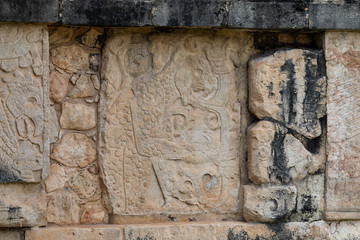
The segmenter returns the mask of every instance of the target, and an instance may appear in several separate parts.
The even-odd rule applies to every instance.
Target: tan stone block
[[[55,71],[53,71],[50,75],[50,99],[51,97],[54,101],[55,102],[61,102],[66,94],[67,89],[68,85],[68,79],[64,76],[61,74]]]
[[[89,202],[84,205],[81,210],[82,211],[80,219],[81,224],[95,224],[106,223],[107,221],[107,213],[103,206],[102,206],[101,202]]]
[[[282,122],[288,127],[305,136],[312,139],[321,135],[321,127],[319,119],[326,115],[326,82],[324,62],[322,52],[298,49],[280,50],[270,55],[262,56],[254,58],[249,61],[249,105],[250,111],[254,113],[259,119],[270,118]]]
[[[93,199],[91,198],[95,198],[99,199],[101,190],[100,187],[99,179],[98,175],[94,175],[90,173],[86,168],[85,170],[81,170],[74,174],[68,183],[69,187],[77,194],[80,199],[84,199],[86,201]]]
[[[50,27],[49,30],[49,41],[51,45],[62,44],[68,43],[72,38],[73,36],[73,27],[68,27],[58,26],[56,27]]]
[[[66,174],[64,170],[60,165],[56,164],[52,164],[50,167],[50,172],[48,177],[45,181],[44,183],[46,188],[46,192],[52,192],[56,190],[62,189],[64,187],[67,180],[67,178]]]
[[[78,198],[74,192],[63,190],[58,190],[49,194],[48,193],[47,214],[47,222],[62,225],[79,223],[79,215],[80,209],[78,205]]]
[[[257,187],[259,186],[245,185],[244,188],[244,210],[243,215],[246,221],[267,222],[272,222],[280,220],[290,216],[291,212],[295,209],[296,203],[297,192],[296,187],[292,186],[267,186]]]
[[[50,57],[51,61],[54,65],[68,73],[75,73],[79,70],[85,70],[89,69],[89,54],[81,47],[77,45],[73,44],[74,45],[66,46],[61,46],[50,50]]]
[[[89,130],[95,127],[96,125],[96,109],[92,106],[80,103],[74,103],[64,102],[62,105],[62,113],[60,119],[60,123],[61,127],[65,129],[80,130]]]
[[[325,35],[325,46],[327,65],[328,84],[327,127],[328,131],[327,138],[327,168],[326,191],[326,218],[330,220],[353,219],[360,219],[360,153],[360,136],[358,133],[360,129],[359,105],[360,97],[359,92],[360,84],[359,80],[360,74],[360,34],[355,32],[327,32]]]
[[[100,48],[102,45],[103,39],[102,39],[104,32],[104,30],[100,28],[91,28],[91,29],[81,36],[77,37],[78,42],[88,47],[95,48]]]
[[[22,234],[23,234],[21,230],[0,230],[0,239],[3,240],[22,240]]]
[[[14,183],[10,184],[0,184],[0,227],[21,227],[42,226],[46,226],[46,200],[44,190],[41,184],[27,184]]]
[[[76,85],[73,89],[71,89],[68,94],[69,97],[78,98],[90,97],[94,96],[97,92],[95,89],[94,85],[89,75],[81,75],[78,80],[77,78]]]
[[[96,226],[80,226],[76,227],[72,226],[64,227],[51,227],[35,229],[27,230],[25,236],[25,240],[70,240],[123,240],[122,234],[123,230],[122,228],[118,228],[111,226],[98,225]]]
[[[0,183],[16,182],[20,181],[25,182],[39,182],[47,177],[48,172],[49,160],[49,111],[48,97],[49,99],[48,84],[49,79],[48,68],[48,43],[46,26],[40,25],[6,24],[0,24],[0,61],[1,65],[0,74],[0,78],[2,82],[0,89],[1,94],[0,99],[0,169]]]
[[[221,31],[214,35],[203,32],[196,36],[187,31],[180,30],[169,34],[146,33],[136,34],[126,32],[110,35],[103,51],[101,114],[100,125],[101,136],[100,149],[102,175],[114,215],[145,214],[157,215],[161,213],[184,214],[212,212],[234,214],[238,213],[239,166],[237,156],[240,139],[240,105],[237,99],[237,74],[246,75],[246,60],[254,51],[251,42],[251,36],[244,32],[233,35]]]
[[[286,129],[278,124],[268,121],[261,121],[249,127],[247,138],[248,136],[248,166],[249,178],[252,182],[257,184],[270,183],[285,183],[298,181],[317,171],[323,165],[318,162],[322,160],[315,156],[305,149],[301,142],[292,135],[287,133]]]
[[[64,135],[59,145],[55,147],[51,155],[51,158],[69,167],[78,167],[82,168],[86,166],[95,161],[96,157],[96,151],[92,146],[87,136],[83,134],[79,133],[69,133]]]

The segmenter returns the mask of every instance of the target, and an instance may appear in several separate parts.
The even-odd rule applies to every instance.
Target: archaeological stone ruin
[[[360,238],[360,0],[231,0],[105,0],[35,0],[31,1],[1,0],[0,8],[0,240],[268,240],[308,239],[327,240],[355,240]]]

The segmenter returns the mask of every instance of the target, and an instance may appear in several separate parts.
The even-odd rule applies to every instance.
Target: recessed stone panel
[[[236,212],[238,208],[238,191],[240,182],[238,153],[240,125],[240,105],[238,101],[237,84],[239,72],[244,76],[247,59],[252,51],[251,36],[243,32],[237,32],[236,37],[227,33],[179,31],[164,34],[146,33],[130,33],[125,31],[110,36],[103,51],[103,77],[100,125],[101,134],[100,153],[102,174],[114,214],[155,214],[166,212],[181,214],[212,212],[225,213]]]
[[[327,166],[326,195],[326,217],[331,220],[350,219],[360,219],[360,157],[359,153],[360,149],[360,96],[359,92],[360,86],[360,33],[344,32],[340,33],[334,32],[327,32],[325,35],[325,46],[327,63],[328,85],[328,106],[327,110],[328,114],[327,124],[328,129],[327,142],[327,153],[328,157]]]
[[[16,182],[20,181],[25,182],[38,182],[45,178],[48,173],[49,157],[49,142],[48,119],[49,115],[48,96],[48,42],[47,31],[43,26],[37,25],[30,25],[0,24],[0,31],[0,130],[0,183]]]

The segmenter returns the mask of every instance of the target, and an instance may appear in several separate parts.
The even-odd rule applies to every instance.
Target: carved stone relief
[[[0,182],[3,183],[23,181],[24,182],[38,182],[45,178],[48,174],[49,156],[49,144],[47,124],[48,120],[48,47],[47,32],[42,26],[34,25],[24,25],[2,24],[0,27]]]
[[[101,133],[100,154],[103,178],[108,192],[113,214],[159,213],[165,211],[174,213],[235,212],[238,207],[238,191],[240,184],[237,150],[239,144],[240,110],[236,88],[238,71],[245,71],[246,62],[252,50],[251,37],[241,32],[234,37],[221,33],[194,33],[182,31],[169,34],[142,34],[123,32],[111,36],[106,43],[103,55],[103,80],[101,105],[100,129]]]

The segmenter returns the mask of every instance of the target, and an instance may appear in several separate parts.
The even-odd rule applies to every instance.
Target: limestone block
[[[338,222],[331,222],[330,225],[330,239],[333,240],[354,239],[352,240],[360,239],[360,222],[354,221],[342,221]]]
[[[291,49],[293,50],[280,50],[270,55],[258,57],[249,61],[249,105],[250,111],[254,113],[259,119],[270,118],[283,123],[289,128],[311,139],[321,135],[321,127],[319,119],[323,117],[326,113],[326,82],[324,61],[322,53],[314,50]]]
[[[61,74],[55,71],[53,71],[50,75],[50,98],[53,99],[54,102],[61,102],[66,94],[67,89],[69,81]]]
[[[74,34],[73,27],[68,27],[59,26],[55,27],[49,28],[49,41],[51,45],[68,43],[72,38]]]
[[[331,220],[352,219],[360,219],[360,155],[360,136],[358,133],[360,129],[360,107],[359,103],[360,99],[359,91],[360,85],[359,79],[360,75],[360,66],[359,62],[360,54],[360,33],[348,32],[330,33],[325,33],[325,47],[327,64],[328,84],[328,109],[327,126],[328,130],[327,139],[327,153],[328,157],[327,162],[326,199],[326,217]]]
[[[96,158],[96,152],[86,135],[79,133],[69,133],[64,135],[59,145],[55,147],[51,155],[51,158],[66,166],[71,167],[78,167],[82,168],[88,165],[93,162]]]
[[[245,74],[246,60],[253,51],[250,37],[247,33],[239,32],[236,36],[221,32],[212,36],[202,32],[196,36],[187,31],[182,30],[164,34],[150,33],[138,34],[126,32],[114,33],[110,35],[103,51],[103,59],[100,116],[100,152],[102,175],[109,197],[113,213],[118,215],[125,214],[159,214],[168,211],[174,214],[182,214],[212,212],[236,213],[238,208],[239,168],[237,157],[240,127],[240,106],[237,99],[236,74]],[[243,66],[235,71],[236,66]]]
[[[52,227],[33,229],[26,231],[25,240],[65,240],[63,239],[70,240],[123,240],[122,233],[123,232],[122,228],[118,228],[111,226],[101,226],[88,226],[87,227],[83,226],[76,227],[72,226],[64,227]]]
[[[3,240],[22,240],[22,231],[18,230],[0,230],[0,239]]]
[[[46,192],[52,192],[56,190],[62,189],[64,187],[67,180],[67,178],[64,168],[57,164],[52,164],[50,167],[50,173],[48,177],[45,181],[44,184],[45,184]]]
[[[0,24],[0,80],[1,78],[0,90],[0,183],[19,182],[39,182],[46,177],[48,173],[49,157],[49,130],[48,126],[49,116],[49,110],[48,97],[49,99],[48,84],[49,77],[48,70],[48,46],[47,31],[45,26],[37,25],[7,24]]]
[[[308,174],[316,172],[322,165],[317,163],[321,160],[306,150],[302,143],[292,135],[288,133],[286,129],[275,123],[268,121],[260,121],[249,128],[247,138],[248,136],[248,166],[249,178],[252,182],[257,184],[270,183],[287,183],[291,181],[295,182],[305,178]]]
[[[65,129],[80,130],[89,130],[95,127],[96,125],[96,109],[92,106],[80,103],[74,103],[64,102],[62,105],[62,113],[60,119],[60,123],[61,127]]]
[[[310,221],[314,221],[323,219],[324,211],[324,205],[325,203],[324,198],[325,190],[324,192],[325,184],[325,174],[318,174],[314,175],[311,175],[305,179],[294,184],[296,185],[297,191],[297,204],[294,213],[290,216],[290,220],[295,222]]]
[[[75,192],[80,199],[83,199],[87,201],[90,200],[95,197],[96,198],[100,198],[100,185],[98,175],[91,174],[87,169],[84,170],[78,171],[77,173],[73,175],[68,184],[71,190],[72,188],[73,192]]]
[[[245,185],[244,188],[244,211],[243,215],[246,221],[269,222],[273,222],[288,217],[292,212],[295,208],[296,204],[297,191],[295,186],[267,186],[257,187],[259,186]]]
[[[73,89],[71,89],[68,95],[69,97],[78,98],[90,97],[94,96],[97,92],[95,89],[94,85],[92,80],[91,80],[89,75],[81,75],[78,80],[77,78],[76,85]]]
[[[74,44],[73,45],[67,46],[61,46],[50,50],[50,58],[52,63],[57,67],[63,70],[68,73],[75,73],[79,70],[89,69],[89,54],[79,46]]]
[[[80,219],[81,224],[98,224],[103,223],[107,221],[107,215],[106,211],[102,205],[101,202],[91,202],[87,203],[83,206],[81,211],[82,211]]]
[[[70,191],[64,190],[58,190],[49,194],[48,193],[47,212],[47,222],[62,225],[79,223],[79,219],[80,209],[77,203],[78,202],[78,198],[76,194]]]
[[[104,30],[101,28],[92,28],[84,34],[76,38],[77,41],[82,44],[88,47],[95,48],[99,48],[101,47],[103,42],[103,38]]]
[[[46,225],[46,201],[45,194],[43,188],[40,184],[29,184],[14,183],[10,184],[0,184],[0,227],[21,227],[44,226]]]

